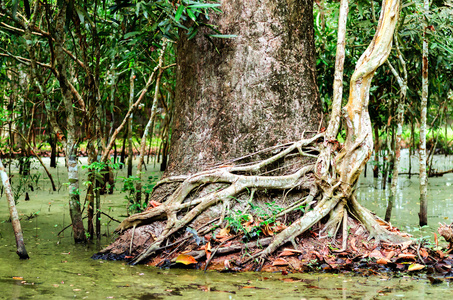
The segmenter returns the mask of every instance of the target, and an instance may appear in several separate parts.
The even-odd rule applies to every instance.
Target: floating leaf
[[[181,263],[186,265],[193,264],[197,263],[197,262],[193,256],[188,255],[184,254],[180,254],[176,259],[176,263]]]
[[[408,271],[417,271],[425,268],[425,266],[420,264],[411,264],[408,269]]]

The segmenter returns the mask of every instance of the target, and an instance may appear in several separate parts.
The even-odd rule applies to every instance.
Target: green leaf
[[[190,8],[211,8],[221,6],[221,4],[215,3],[201,3],[197,4],[193,4],[188,6]]]
[[[184,5],[181,4],[178,8],[175,15],[175,21],[178,22],[181,17],[182,14],[184,10]]]
[[[196,21],[196,18],[193,12],[188,7],[187,10],[186,10],[189,17],[194,21]]]
[[[229,35],[217,34],[213,34],[208,36],[211,36],[209,37],[220,38],[234,38],[238,36],[236,35]]]
[[[130,32],[125,34],[124,37],[124,39],[127,39],[131,37],[141,33],[140,31],[133,31],[135,32]]]

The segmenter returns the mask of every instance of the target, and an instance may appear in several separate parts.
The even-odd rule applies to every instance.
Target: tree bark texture
[[[317,130],[322,119],[321,107],[317,90],[315,71],[315,57],[312,0],[292,0],[288,1],[276,0],[252,1],[223,0],[221,8],[224,13],[214,16],[211,20],[223,34],[233,34],[238,36],[230,39],[213,39],[214,46],[201,32],[191,41],[183,34],[177,44],[177,83],[175,105],[175,115],[167,175],[199,171],[216,162],[220,162],[278,144],[301,139],[303,135]]]
[[[0,158],[0,173],[3,185],[5,189],[6,199],[7,197],[10,213],[11,221],[16,240],[17,253],[21,259],[28,259],[29,257],[25,247],[24,240],[18,213],[16,208],[15,203],[13,196],[9,179],[2,162]]]
[[[73,95],[71,91],[70,84],[66,75],[67,70],[66,59],[63,49],[64,39],[64,27],[66,19],[66,7],[64,4],[57,17],[55,41],[55,58],[57,62],[56,71],[57,69],[57,76],[60,86],[67,118],[67,134],[65,142],[66,159],[68,171],[69,187],[69,206],[75,242],[82,242],[86,241],[85,233],[80,206],[80,198],[78,172],[78,162],[77,151],[78,147],[76,129],[76,119],[73,104]],[[58,130],[59,127],[54,127],[54,130]]]
[[[426,35],[426,28],[429,24],[425,24],[425,29],[423,35],[423,53],[422,57],[423,61],[422,66],[422,96],[420,108],[421,112],[420,121],[420,135],[419,158],[419,162],[420,166],[419,170],[420,174],[419,176],[420,184],[420,201],[419,224],[421,226],[427,225],[427,183],[426,158],[426,128],[427,112],[428,90],[428,43]],[[424,0],[424,9],[426,13],[429,11],[429,0]]]

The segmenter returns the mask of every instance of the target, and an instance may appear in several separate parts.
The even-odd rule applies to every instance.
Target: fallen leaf
[[[415,271],[420,270],[425,268],[425,266],[420,264],[411,264],[408,269],[408,271]]]
[[[398,255],[398,259],[415,259],[416,257],[416,255],[415,254],[407,253],[403,253]]]
[[[23,277],[15,276],[11,278],[13,278],[13,280],[23,280]]]
[[[224,238],[229,236],[229,234],[230,230],[229,227],[225,227],[220,230],[219,234],[216,235],[216,238],[219,239]]]
[[[390,251],[384,256],[388,259],[390,259],[397,253],[394,251]]]
[[[284,251],[280,253],[279,256],[289,256],[296,255],[296,253],[291,251]]]
[[[161,205],[162,203],[157,202],[153,200],[149,202],[148,207],[149,205],[148,211],[151,207],[154,208],[155,208]]]
[[[422,258],[426,259],[428,256],[429,255],[427,251],[423,248],[422,247],[419,251],[419,252],[422,257]]]
[[[445,255],[441,250],[437,250],[436,252],[439,256],[442,260],[445,256]]]
[[[436,233],[434,233],[434,239],[436,247],[438,247],[438,238]]]
[[[285,266],[289,265],[288,261],[284,260],[286,259],[281,258],[277,258],[273,263],[273,266]]]
[[[401,251],[403,251],[407,249],[412,243],[412,240],[409,241],[401,243]]]
[[[197,263],[197,262],[193,256],[188,255],[184,254],[180,254],[176,259],[176,263],[181,263],[186,265],[193,264]]]
[[[384,257],[380,251],[378,250],[373,250],[369,255],[370,258],[373,258],[380,259]]]
[[[387,258],[384,257],[379,259],[376,261],[377,264],[386,265],[390,260]]]

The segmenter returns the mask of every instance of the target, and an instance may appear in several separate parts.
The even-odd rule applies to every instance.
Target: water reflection
[[[30,202],[19,201],[18,207],[23,216],[37,213],[37,218],[22,221],[26,244],[31,260],[20,261],[15,253],[15,243],[10,222],[0,222],[0,299],[65,299],[69,298],[94,299],[162,299],[173,298],[212,299],[373,299],[397,299],[401,298],[434,299],[453,299],[453,292],[448,281],[433,286],[423,277],[407,277],[402,274],[392,274],[369,277],[361,277],[350,274],[291,274],[287,275],[254,273],[234,274],[211,272],[206,273],[190,270],[162,270],[144,266],[130,266],[121,262],[94,261],[89,258],[98,249],[111,241],[111,237],[103,237],[100,244],[87,247],[73,244],[70,231],[66,231],[64,236],[59,238],[55,235],[70,222],[66,200],[66,192],[63,188],[60,194],[50,192],[45,183],[41,183],[41,188]],[[453,183],[453,174],[442,177],[429,179],[429,222],[431,227],[421,232],[416,231],[418,222],[418,177],[401,176],[398,188],[398,193],[391,222],[395,225],[412,232],[416,236],[426,235],[431,237],[439,222],[451,222],[453,210],[451,187]],[[380,179],[373,179],[370,167],[367,176],[361,178],[358,196],[361,202],[380,216],[384,216],[388,192],[380,189]],[[112,216],[119,218],[124,214],[124,194],[116,193],[113,197],[103,198],[102,206],[107,208]],[[452,166],[451,158],[436,157],[436,164],[446,169]],[[5,203],[0,208],[0,221],[4,221],[9,214]],[[65,182],[63,166],[56,180]],[[402,171],[407,167],[407,157],[402,163]],[[416,173],[417,164],[414,160],[413,165]]]

